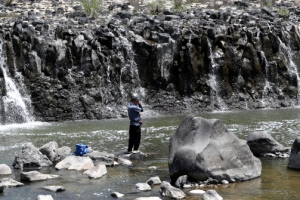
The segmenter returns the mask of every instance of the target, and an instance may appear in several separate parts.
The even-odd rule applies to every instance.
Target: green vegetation
[[[183,0],[174,0],[174,10],[178,11],[182,11],[186,9],[186,7],[183,3]]]
[[[96,17],[96,16],[100,11],[102,8],[102,0],[78,0],[81,2],[84,9],[88,16],[89,15],[91,17]]]
[[[166,1],[164,0],[155,0],[155,1],[148,3],[147,6],[148,10],[153,14],[158,14],[158,13],[162,12],[163,9],[165,9],[165,5]]]

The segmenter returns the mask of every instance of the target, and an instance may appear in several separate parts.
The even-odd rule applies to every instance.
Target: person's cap
[[[139,97],[137,96],[133,96],[131,100],[134,101],[139,101]]]

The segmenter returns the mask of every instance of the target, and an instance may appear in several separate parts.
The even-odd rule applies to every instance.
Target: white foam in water
[[[0,127],[0,131],[8,131],[20,129],[36,129],[42,126],[51,125],[51,123],[35,121],[36,122],[32,122],[17,124],[19,123],[13,124],[1,125]]]

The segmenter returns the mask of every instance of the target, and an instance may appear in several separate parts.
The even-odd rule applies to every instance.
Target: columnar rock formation
[[[298,72],[299,52],[298,14],[300,10],[294,5],[281,3],[271,8],[253,8],[250,4],[235,2],[235,6],[220,8],[219,10],[205,9],[199,7],[191,8],[181,13],[169,10],[153,15],[140,10],[133,11],[126,5],[110,6],[106,14],[95,18],[87,17],[80,5],[64,1],[56,5],[42,6],[47,4],[43,1],[35,3],[35,9],[28,9],[31,4],[19,3],[11,7],[0,6],[0,10],[11,14],[21,13],[17,18],[0,18],[0,35],[2,47],[2,66],[0,76],[2,98],[8,95],[5,86],[7,81],[6,74],[14,80],[19,88],[23,84],[30,97],[31,102],[24,102],[32,108],[32,112],[36,119],[46,121],[85,119],[99,119],[127,116],[125,107],[132,93],[140,95],[144,103],[149,105],[149,109],[165,113],[197,112],[214,110],[255,109],[266,107],[276,108],[297,105],[300,81]],[[0,113],[5,113],[5,102],[0,101]],[[5,123],[6,119],[2,117],[0,122]]]

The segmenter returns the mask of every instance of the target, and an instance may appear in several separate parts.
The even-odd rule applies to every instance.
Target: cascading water
[[[2,104],[3,104],[0,118],[0,123],[4,124],[23,123],[30,122],[34,121],[34,118],[31,113],[31,106],[30,108],[31,103],[30,98],[26,96],[22,96],[21,93],[18,88],[13,79],[10,77],[5,68],[5,58],[3,57],[2,50],[3,43],[0,39],[0,67],[2,71],[5,85],[5,94],[2,98]],[[20,74],[17,71],[15,77],[19,79],[20,88],[23,89],[25,88]],[[23,93],[25,93],[24,90]]]
[[[215,61],[215,57],[213,52],[211,43],[210,43],[209,39],[207,39],[208,47],[209,47],[210,61],[210,67],[209,78],[208,82],[207,82],[211,89],[210,92],[211,106],[212,110],[215,106],[215,104],[222,110],[220,111],[224,111],[228,109],[224,101],[220,96],[219,93],[220,93],[220,89],[218,84],[217,81],[217,68],[218,66],[216,62]]]
[[[263,90],[261,102],[262,103],[262,107],[266,107],[268,106],[267,103],[268,99],[267,99],[269,91],[270,89],[271,91],[271,86],[269,80],[270,76],[269,78],[269,63],[265,56],[264,52],[262,50],[261,53],[260,51],[261,55],[263,61],[265,65],[265,84]]]
[[[132,49],[132,44],[125,37],[121,36],[120,36],[116,38],[121,46],[124,50],[122,53],[122,51],[118,51],[118,57],[122,62],[123,66],[121,67],[120,78],[120,89],[123,101],[124,101],[128,100],[126,95],[125,97],[125,94],[139,95],[137,96],[143,97],[145,96],[145,92],[144,88],[141,87],[140,82],[137,64],[135,63],[134,56],[135,55]],[[122,76],[123,76],[125,72],[130,74],[131,79],[132,81],[130,85],[127,84],[125,87],[124,84],[122,80]]]
[[[291,77],[295,76],[297,80],[297,89],[298,87],[297,95],[297,99],[299,102],[300,88],[300,79],[297,67],[298,66],[294,63],[293,58],[293,57],[289,42],[290,41],[289,37],[290,37],[288,33],[287,32],[283,32],[285,33],[288,40],[288,44],[287,45],[280,40],[280,38],[278,38],[280,43],[279,48],[279,55],[282,60],[287,68],[289,73]]]

